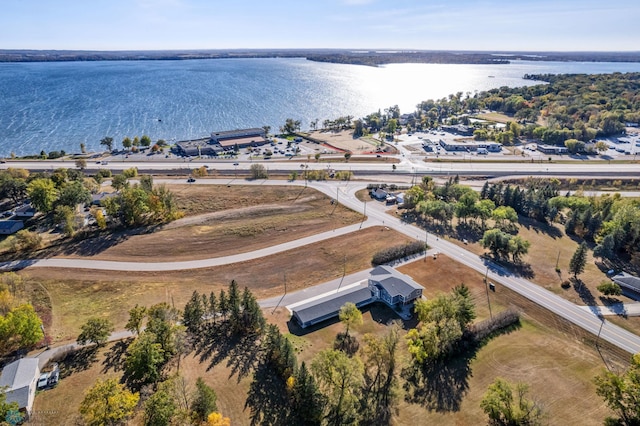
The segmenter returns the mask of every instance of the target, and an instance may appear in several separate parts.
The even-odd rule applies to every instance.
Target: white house
[[[23,358],[9,364],[3,368],[0,378],[0,388],[5,388],[6,403],[17,402],[20,410],[26,413],[28,418],[31,414],[33,409],[33,405],[38,378],[40,373],[38,358]]]

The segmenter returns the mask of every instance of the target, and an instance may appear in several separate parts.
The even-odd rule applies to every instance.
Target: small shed
[[[5,388],[6,400],[7,403],[16,402],[20,410],[25,412],[29,417],[32,413],[33,405],[38,378],[40,373],[38,358],[23,358],[6,365],[0,375],[0,388]]]
[[[15,233],[22,229],[24,225],[23,221],[19,220],[2,220],[0,223],[0,235],[10,235]]]

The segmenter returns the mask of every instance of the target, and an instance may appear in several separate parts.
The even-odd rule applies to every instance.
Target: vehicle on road
[[[187,181],[188,183],[192,183],[196,181],[196,179],[192,177],[190,178],[188,178]]]

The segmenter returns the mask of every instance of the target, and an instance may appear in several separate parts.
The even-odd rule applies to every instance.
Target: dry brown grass
[[[449,425],[473,425],[484,423],[485,416],[478,405],[487,387],[497,376],[513,382],[520,381],[531,385],[530,396],[540,401],[549,415],[549,424],[567,424],[598,425],[609,412],[595,392],[592,378],[601,372],[603,364],[591,341],[581,331],[518,295],[498,285],[496,293],[490,292],[493,313],[508,306],[515,306],[523,311],[523,322],[521,328],[493,339],[480,349],[470,363],[466,383],[458,411],[437,412],[428,410],[421,405],[400,401],[398,414],[394,421],[396,425],[436,424]],[[478,310],[478,320],[488,317],[485,288],[481,275],[442,255],[437,259],[419,260],[398,268],[425,286],[425,294],[430,297],[440,292],[446,292],[463,281],[469,287]],[[250,382],[249,376],[238,381],[223,361],[210,369],[208,363],[203,363],[191,356],[182,361],[181,372],[192,384],[200,376],[217,391],[219,408],[224,415],[230,417],[233,425],[250,425],[249,413],[243,409]],[[102,374],[101,356],[88,370],[76,373],[61,381],[57,388],[37,396],[35,409],[55,412],[57,417],[45,424],[72,424],[84,391]],[[282,307],[274,313],[270,310],[264,311],[267,320],[278,325],[282,332],[287,334],[296,348],[298,360],[310,362],[318,352],[331,346],[336,335],[344,330],[342,324],[336,321],[303,335],[290,335],[289,313]],[[363,313],[364,324],[351,330],[362,345],[364,333],[384,334],[388,329],[384,324],[392,316],[387,307],[375,305]],[[407,365],[409,359],[405,345],[401,344],[399,350],[400,365]],[[616,354],[603,347],[603,352],[608,362],[616,361]],[[140,415],[133,424],[139,424]]]
[[[510,121],[514,121],[514,118],[507,115],[495,112],[479,114],[478,113],[477,118],[481,119],[495,122],[500,123],[506,123]]]
[[[406,243],[410,239],[400,234],[378,226],[267,257],[220,267],[184,271],[162,272],[129,272],[57,269],[53,268],[33,268],[20,272],[28,279],[45,287],[51,296],[53,309],[53,329],[51,333],[55,341],[75,339],[80,327],[90,316],[99,315],[110,318],[121,329],[128,318],[128,310],[136,304],[149,305],[166,301],[179,307],[184,305],[194,290],[207,293],[225,288],[234,278],[241,287],[249,287],[259,299],[283,293],[283,279],[286,272],[288,290],[292,291],[340,277],[343,273],[343,260],[346,254],[346,274],[369,268],[374,253],[385,247]]]
[[[193,186],[179,190],[177,198],[187,217],[168,224],[151,233],[135,235],[125,234],[118,241],[91,257],[104,260],[149,262],[190,260],[231,255],[267,247],[342,227],[360,221],[361,215],[341,205],[330,204],[331,198],[310,188],[290,187],[279,188],[239,187],[236,194],[235,188],[230,190],[225,186]],[[66,257],[86,257],[81,249]],[[88,240],[82,243],[94,247],[101,242],[98,238],[93,246]]]

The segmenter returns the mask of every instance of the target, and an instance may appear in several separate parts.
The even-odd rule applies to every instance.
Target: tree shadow
[[[260,334],[252,334],[240,336],[232,335],[228,332],[229,328],[228,323],[221,323],[214,326],[210,327],[203,332],[203,338],[198,340],[195,349],[195,354],[199,356],[201,362],[208,362],[207,371],[213,368],[227,358],[227,366],[230,370],[229,379],[236,374],[238,382],[245,377],[256,367],[260,350],[259,340]]]
[[[245,409],[250,408],[251,425],[281,425],[292,424],[287,420],[290,416],[290,406],[283,381],[271,367],[268,363],[262,362],[257,366],[245,403]]]
[[[455,228],[455,238],[461,241],[473,242],[474,243],[478,241],[482,238],[484,232],[481,226],[477,224],[473,223],[459,223]]]
[[[333,345],[334,349],[341,351],[348,355],[349,357],[353,357],[358,351],[360,345],[356,337],[352,335],[347,335],[344,331],[337,334]]]
[[[91,346],[83,347],[79,349],[71,351],[65,354],[63,358],[58,361],[60,369],[60,378],[62,379],[68,377],[73,374],[88,370],[97,359],[98,347],[92,344]]]
[[[468,350],[455,357],[437,360],[420,365],[414,362],[400,373],[405,382],[403,386],[405,393],[405,401],[420,405],[426,409],[438,412],[459,412],[462,399],[469,389],[469,378],[472,374],[471,363],[476,354],[476,350]]]
[[[125,354],[129,346],[134,340],[133,338],[129,338],[117,342],[113,345],[109,351],[105,353],[105,358],[102,363],[103,367],[102,372],[104,374],[108,373],[109,371],[118,372],[123,370]]]
[[[597,301],[596,299],[589,289],[580,279],[574,277],[569,280],[572,282],[574,289],[580,298],[585,304],[587,306],[589,306],[592,311],[595,315],[601,316],[602,314],[600,309],[597,305]]]
[[[535,220],[535,219],[519,216],[518,221],[520,225],[528,230],[531,230],[537,233],[544,234],[549,236],[554,239],[562,238],[564,235],[562,231],[555,226],[551,224],[546,223]]]

